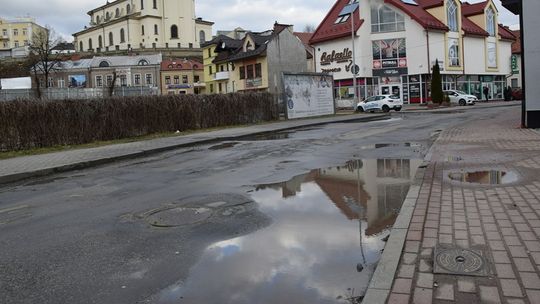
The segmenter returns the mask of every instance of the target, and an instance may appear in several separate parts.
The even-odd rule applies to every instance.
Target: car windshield
[[[457,93],[461,95],[468,95],[468,94],[462,91],[454,91]]]
[[[401,98],[397,95],[392,95],[390,96],[389,97],[389,98],[393,99],[397,99]]]

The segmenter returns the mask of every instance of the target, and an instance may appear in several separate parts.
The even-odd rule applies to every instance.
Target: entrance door
[[[381,86],[381,94],[384,95],[396,95],[400,97],[401,99],[401,85],[383,85],[385,86]]]

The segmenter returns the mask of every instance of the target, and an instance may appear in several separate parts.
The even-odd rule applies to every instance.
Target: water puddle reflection
[[[512,183],[517,182],[518,178],[517,174],[513,172],[509,172],[494,170],[487,171],[463,172],[453,172],[448,174],[448,177],[452,180],[461,182],[466,183],[481,184],[486,185],[495,185]]]
[[[188,279],[185,283],[168,288],[161,293],[157,303],[359,303],[369,283],[392,225],[396,218],[421,160],[397,159],[352,160],[344,166],[314,170],[283,183],[260,185],[250,194],[259,205],[261,211],[273,218],[271,226],[248,235],[216,243],[207,248],[198,264],[192,268]]]

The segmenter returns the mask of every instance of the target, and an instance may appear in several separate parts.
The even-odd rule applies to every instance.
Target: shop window
[[[458,30],[458,23],[459,25],[458,18],[458,7],[455,1],[456,0],[447,0],[446,6],[447,8],[447,12],[448,26],[451,32],[457,32]]]
[[[380,7],[376,6],[371,7],[372,32],[384,32],[405,31],[405,24],[404,17],[394,11],[390,8],[384,5]]]

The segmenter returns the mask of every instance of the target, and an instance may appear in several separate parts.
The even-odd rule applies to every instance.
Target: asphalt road
[[[217,242],[252,233],[272,225],[273,218],[260,210],[251,193],[257,185],[282,182],[313,169],[341,165],[352,159],[400,158],[422,159],[438,131],[465,121],[490,117],[506,108],[463,111],[458,109],[449,113],[393,114],[390,120],[361,123],[337,123],[264,137],[245,138],[240,140],[177,150],[149,157],[32,180],[0,188],[0,303],[154,303],[163,291],[189,278],[190,269],[200,260],[205,248]],[[375,149],[374,144],[399,144],[388,148]],[[413,148],[404,143],[416,143]]]

